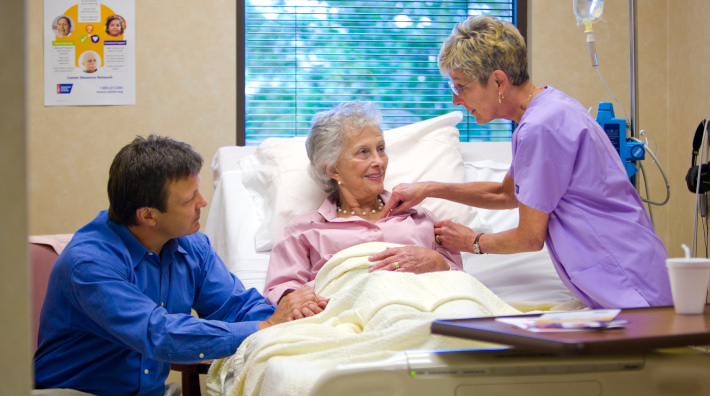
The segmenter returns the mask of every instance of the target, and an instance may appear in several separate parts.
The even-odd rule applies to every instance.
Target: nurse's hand
[[[274,313],[268,320],[259,322],[259,330],[281,323],[315,315],[323,311],[327,307],[328,300],[318,295],[308,286],[304,286],[282,297],[278,304]]]
[[[425,181],[420,183],[406,184],[407,183],[399,184],[393,188],[391,197],[382,209],[382,218],[397,215],[421,203],[426,198],[425,189],[426,185]]]
[[[454,251],[463,252],[473,252],[473,243],[477,234],[472,230],[464,225],[447,220],[435,222],[434,229],[437,242],[444,247]]]
[[[428,248],[413,246],[404,246],[406,247],[388,248],[369,257],[369,261],[377,262],[370,267],[369,272],[384,270],[400,272],[405,272],[422,273],[449,270],[450,266],[439,252]]]

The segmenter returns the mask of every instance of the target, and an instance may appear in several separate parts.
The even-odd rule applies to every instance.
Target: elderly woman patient
[[[375,105],[368,102],[353,101],[338,105],[330,110],[315,115],[306,143],[311,175],[329,195],[318,210],[298,216],[287,225],[272,249],[265,287],[265,298],[275,303],[285,295],[304,285],[312,287],[316,274],[333,255],[341,250],[361,243],[381,241],[407,245],[400,248],[391,248],[369,258],[373,261],[381,260],[371,266],[371,271],[382,270],[419,273],[462,269],[461,254],[442,247],[435,241],[434,228],[435,220],[430,212],[420,207],[413,207],[395,216],[382,218],[382,209],[391,194],[383,189],[388,162],[381,125],[381,116]]]

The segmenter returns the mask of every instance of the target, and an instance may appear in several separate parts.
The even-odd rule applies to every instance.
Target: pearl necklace
[[[384,205],[381,199],[378,198],[379,207],[376,209],[372,209],[371,213],[375,213],[379,211],[383,208]],[[348,214],[348,210],[343,210],[339,205],[337,208],[338,213]],[[356,215],[355,211],[351,211],[349,215]],[[363,216],[367,215],[367,211],[363,211],[362,214]]]

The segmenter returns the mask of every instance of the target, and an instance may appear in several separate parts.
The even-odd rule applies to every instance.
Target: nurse
[[[520,220],[518,228],[491,234],[477,233],[462,225],[448,221],[436,222],[435,229],[437,241],[447,248],[479,254],[489,253],[504,254],[541,250],[546,242],[557,272],[564,283],[583,303],[592,308],[622,308],[672,305],[672,300],[665,262],[667,255],[663,244],[656,234],[636,190],[630,182],[615,150],[602,129],[578,101],[549,86],[536,86],[528,79],[526,47],[523,38],[512,24],[490,17],[478,16],[457,24],[445,41],[438,57],[438,64],[442,74],[449,77],[455,105],[462,105],[481,125],[502,118],[519,123],[512,136],[512,163],[502,183],[482,182],[451,184],[428,182],[396,186],[383,210],[385,215],[396,215],[430,197],[442,198],[482,208],[493,209],[518,208]]]

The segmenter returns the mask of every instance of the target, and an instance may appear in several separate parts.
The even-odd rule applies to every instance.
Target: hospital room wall
[[[710,36],[710,2],[702,0],[683,1],[683,12],[668,12],[668,54],[669,64],[665,88],[663,80],[657,82],[659,91],[667,88],[666,99],[668,104],[667,131],[667,146],[668,154],[671,158],[669,169],[673,181],[672,192],[672,204],[669,208],[669,221],[667,233],[669,251],[678,256],[682,254],[680,243],[686,243],[689,247],[692,240],[692,231],[695,203],[695,196],[687,190],[684,178],[691,164],[691,150],[694,133],[700,121],[705,118],[710,118],[710,102],[708,98],[710,90],[710,48],[707,41]],[[697,246],[704,247],[702,239],[703,232],[699,228]],[[679,5],[669,1],[668,5]]]
[[[29,230],[31,234],[65,233],[74,231],[107,206],[105,189],[109,164],[117,150],[138,134],[154,132],[190,142],[204,156],[206,163],[202,173],[202,192],[210,202],[213,188],[209,162],[219,146],[235,144],[236,114],[235,87],[236,71],[235,2],[221,1],[202,3],[197,9],[181,2],[156,1],[136,3],[137,42],[136,46],[137,102],[135,106],[43,107],[42,70],[42,2],[29,2],[28,43],[29,66],[28,70]],[[710,4],[700,0],[686,0],[681,4],[665,0],[643,0],[638,2],[639,127],[644,129],[670,180],[671,199],[668,205],[652,208],[656,229],[672,255],[680,254],[680,242],[689,243],[691,238],[693,197],[684,187],[684,175],[688,168],[692,134],[701,118],[710,116],[703,93],[708,91],[708,80],[701,74],[710,57],[710,49],[695,45],[691,39],[708,37],[708,24],[701,23],[710,11]],[[571,0],[536,0],[529,2],[532,78],[534,83],[551,85],[568,93],[590,107],[601,101],[613,101],[591,66],[582,27],[576,27]],[[628,0],[605,0],[604,21],[594,25],[602,75],[629,112]],[[646,161],[652,200],[662,200],[665,195],[663,180],[650,161]],[[210,207],[203,209],[203,227]]]
[[[31,356],[27,351],[31,349],[30,302],[21,296],[30,296],[29,285],[28,254],[26,246],[27,215],[26,164],[25,67],[25,44],[22,38],[26,27],[24,1],[4,1],[0,14],[0,45],[2,49],[0,60],[0,136],[0,171],[3,175],[0,185],[0,205],[3,209],[3,214],[0,218],[0,302],[0,371],[0,395],[28,395],[32,386]]]
[[[637,0],[638,129],[646,132],[651,148],[656,154],[669,180],[671,193],[669,204],[651,207],[657,233],[665,244],[670,256],[682,255],[681,243],[691,244],[692,238],[694,195],[687,190],[684,177],[689,167],[693,134],[699,122],[710,115],[710,104],[707,99],[710,86],[708,75],[710,60],[710,49],[705,43],[710,35],[710,2],[702,0],[690,0],[679,2],[663,0]],[[572,1],[546,0],[530,1],[531,27],[532,81],[538,85],[548,84],[565,92],[579,100],[586,108],[595,106],[592,112],[596,114],[596,103],[614,101],[592,67],[582,27],[577,27],[572,8]],[[630,113],[629,18],[629,0],[605,0],[603,21],[594,25],[600,72],[620,102]],[[649,179],[650,198],[655,201],[662,201],[667,193],[661,174],[650,159],[643,162]],[[624,117],[621,109],[614,103],[616,117]],[[643,177],[638,183],[644,197]]]
[[[177,2],[165,0],[135,1],[136,53],[136,106],[71,106],[44,107],[43,83],[43,1],[28,1],[28,45],[29,68],[28,76],[29,204],[29,231],[30,235],[62,233],[72,233],[92,219],[99,211],[108,208],[106,188],[110,163],[117,152],[137,135],[158,134],[188,142],[206,160],[201,173],[201,191],[210,203],[213,190],[210,162],[218,147],[236,144],[236,2],[225,0],[202,2]],[[202,227],[206,221],[208,205],[202,212]]]

